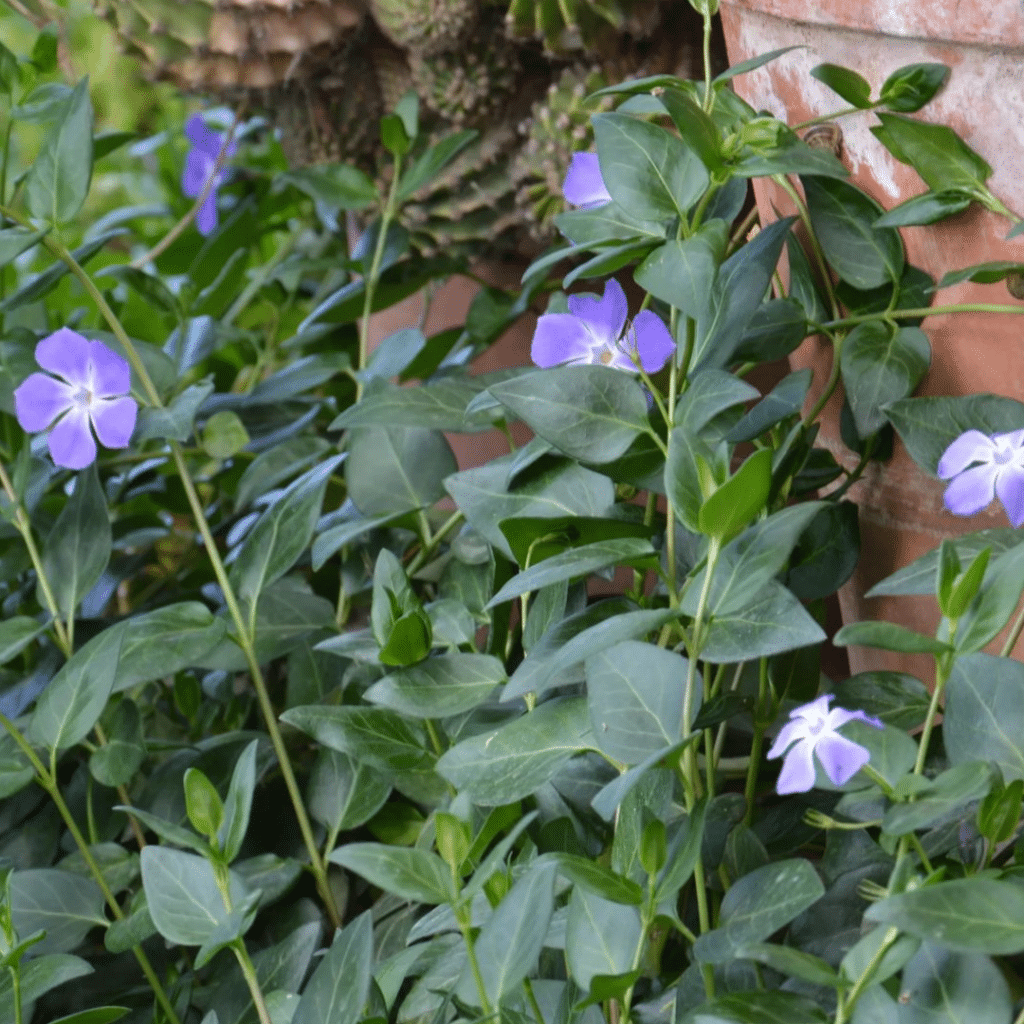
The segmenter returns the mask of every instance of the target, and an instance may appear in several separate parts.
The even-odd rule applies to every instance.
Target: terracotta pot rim
[[[917,0],[913,3],[894,3],[890,0],[722,0],[722,7],[742,8],[800,24],[832,26],[903,39],[926,40],[937,44],[978,46],[1002,50],[1024,50],[1024,6],[1016,0],[999,0],[984,4],[977,0]]]

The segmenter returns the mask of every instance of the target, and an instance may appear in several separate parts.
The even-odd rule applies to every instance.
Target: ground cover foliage
[[[912,399],[931,356],[923,319],[941,309],[934,293],[967,278],[1020,287],[1023,263],[954,268],[938,283],[907,262],[898,227],[937,221],[977,202],[1022,227],[985,184],[991,168],[950,130],[918,115],[950,73],[934,63],[899,69],[883,84],[826,64],[814,71],[850,109],[876,111],[878,144],[918,171],[928,191],[887,212],[847,180],[830,119],[793,127],[751,109],[729,88],[732,78],[783,55],[774,52],[701,82],[662,76],[606,88],[615,106],[594,116],[597,159],[578,164],[591,189],[555,221],[564,241],[532,263],[518,293],[483,288],[461,327],[430,336],[407,327],[368,353],[368,316],[466,266],[460,259],[419,255],[396,220],[401,204],[452,159],[470,135],[426,143],[411,95],[379,125],[395,169],[386,196],[359,170],[335,164],[293,176],[263,122],[207,118],[153,138],[95,132],[89,81],[59,81],[55,33],[44,30],[28,53],[0,49],[4,151],[0,181],[0,726],[0,1020],[198,1024],[443,1024],[497,1019],[511,1024],[1010,1023],[1021,1002],[1024,905],[1018,839],[1024,783],[1024,666],[983,651],[1014,618],[1004,654],[1021,632],[1024,545],[1010,527],[959,537],[878,585],[877,593],[933,596],[944,616],[935,637],[881,621],[847,625],[835,640],[932,656],[934,678],[874,672],[836,683],[820,673],[822,602],[850,577],[859,554],[856,508],[845,496],[871,460],[888,458],[894,429],[920,466],[950,481],[950,507],[967,513],[999,497],[1015,525],[1024,520],[1023,406],[1002,396]],[[793,372],[765,396],[744,379],[756,365],[784,357],[812,332],[831,339],[850,466],[814,445],[823,399],[805,411],[810,371]],[[473,377],[466,366],[530,305],[541,310],[533,366]],[[459,470],[445,434],[501,429],[520,419],[535,439],[482,467]],[[95,173],[142,167],[160,201],[82,215]],[[798,214],[757,226],[748,182],[769,177],[792,197]],[[587,580],[631,568],[623,593],[589,598]],[[350,253],[343,228],[350,210],[373,219]],[[646,294],[629,321],[614,274]],[[43,140],[31,162],[10,141],[28,126]],[[785,252],[790,285],[775,274]]]

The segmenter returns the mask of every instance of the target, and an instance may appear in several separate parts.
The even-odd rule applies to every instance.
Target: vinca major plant
[[[1024,628],[1024,404],[999,395],[912,397],[930,362],[927,318],[971,309],[1019,316],[1021,304],[941,304],[935,295],[958,281],[1020,279],[1024,261],[954,268],[938,282],[908,263],[899,229],[983,205],[1020,237],[1023,223],[988,189],[989,165],[951,130],[918,116],[951,73],[939,63],[898,68],[877,89],[852,70],[822,64],[813,73],[874,125],[875,144],[919,172],[928,191],[888,211],[852,183],[843,161],[802,134],[849,111],[791,127],[739,99],[731,80],[784,55],[776,51],[697,81],[657,75],[600,89],[594,151],[574,155],[565,182],[558,243],[532,261],[517,292],[482,286],[461,326],[429,335],[410,325],[370,348],[373,315],[469,266],[462,257],[418,253],[399,214],[473,140],[473,131],[433,138],[410,92],[379,123],[392,171],[382,182],[341,163],[290,171],[267,124],[240,111],[199,111],[146,139],[95,131],[88,79],[63,84],[46,33],[29,56],[0,53],[0,1023],[149,1024],[847,1024],[1024,1021],[1024,665],[1009,655]],[[919,465],[944,482],[949,512],[969,516],[999,499],[1011,526],[956,536],[871,591],[937,601],[942,620],[933,636],[880,620],[845,625],[832,640],[930,657],[929,678],[874,671],[832,680],[821,669],[825,601],[851,578],[860,554],[857,508],[847,494],[872,462],[889,458],[896,435]],[[748,378],[814,334],[830,346],[833,372],[812,404],[810,370],[792,371],[764,395]],[[528,310],[537,314],[530,365],[475,375],[468,366]],[[460,470],[448,437],[502,430],[509,453]],[[842,387],[846,465],[816,443],[824,403]],[[750,187],[762,178],[789,197],[792,214],[760,222]]]

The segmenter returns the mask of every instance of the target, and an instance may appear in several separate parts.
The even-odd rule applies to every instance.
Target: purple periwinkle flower
[[[590,209],[601,206],[611,201],[612,197],[607,190],[601,173],[597,154],[586,152],[575,152],[572,157],[569,168],[563,183],[563,196],[567,202],[581,209]]]
[[[568,295],[569,314],[544,314],[539,317],[532,344],[531,357],[537,366],[545,368],[561,364],[601,364],[628,371],[637,370],[631,354],[636,353],[644,370],[650,374],[660,370],[675,350],[675,343],[667,327],[657,315],[647,310],[641,311],[627,327],[628,307],[623,288],[613,279],[609,279],[602,297],[586,294]]]
[[[183,194],[190,198],[198,197],[213,172],[219,154],[224,142],[224,136],[207,128],[200,114],[193,114],[186,123],[185,133],[192,145],[187,155],[181,183]],[[218,170],[209,193],[198,212],[195,221],[198,231],[205,236],[213,232],[217,224],[217,191],[226,176],[223,170]],[[233,139],[227,147],[226,158],[233,156],[237,147]]]
[[[843,785],[868,763],[870,756],[868,749],[838,734],[837,729],[852,720],[858,719],[878,728],[884,728],[880,720],[861,711],[850,711],[840,708],[829,709],[833,694],[826,694],[790,712],[790,719],[780,731],[767,755],[770,760],[785,755],[776,790],[781,795],[813,789],[816,777],[814,762],[815,753],[833,785]]]
[[[38,364],[57,378],[41,373],[32,373],[14,392],[17,419],[24,430],[34,432],[49,429],[48,446],[56,465],[73,470],[83,469],[95,460],[97,452],[93,431],[106,448],[127,448],[135,426],[138,405],[130,396],[130,370],[127,361],[99,341],[90,341],[68,328],[62,328],[37,344],[35,354]]]
[[[946,507],[955,514],[967,516],[977,513],[998,497],[1014,527],[1020,527],[1024,521],[1024,430],[988,436],[972,428],[961,435],[949,445],[939,461],[937,471],[939,478],[951,481],[945,492],[944,498]]]

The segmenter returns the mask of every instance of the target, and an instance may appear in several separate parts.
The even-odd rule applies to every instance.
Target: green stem
[[[835,1024],[846,1024],[851,1019],[851,1015],[856,1003],[860,996],[870,983],[886,953],[899,936],[899,930],[893,927],[888,929],[879,948],[864,969],[845,998],[840,990]]]
[[[1003,647],[1001,651],[1001,656],[1005,658],[1009,656],[1012,650],[1024,629],[1024,607],[1023,605]]]
[[[711,73],[710,44],[712,25],[712,16],[709,5],[705,3],[705,8],[703,12],[703,42],[702,53],[703,59],[705,92],[703,106],[705,112],[710,113],[713,106],[713,95],[711,85]]]
[[[834,292],[828,267],[822,250],[812,225],[807,207],[800,195],[786,177],[782,174],[773,176],[772,180],[786,191],[794,205],[806,230],[821,281],[826,291],[831,309],[835,318],[839,317],[839,305]]]
[[[5,716],[0,713],[0,725],[6,730],[29,761],[36,772],[36,780],[51,798],[83,857],[89,870],[100,889],[115,918],[120,921],[124,919],[124,914],[117,902],[60,792],[56,779],[47,770],[31,746],[14,724]],[[132,946],[132,951],[153,991],[156,998],[171,1024],[182,1024],[148,958],[138,944]]]
[[[23,1012],[21,996],[20,979],[19,972],[21,968],[10,965],[9,969],[11,973],[12,983],[12,992],[15,1011],[15,1024],[23,1024]]]
[[[542,1011],[537,1000],[530,981],[528,978],[523,978],[523,985],[526,995],[537,1024],[546,1024]]]
[[[841,117],[856,113],[862,109],[874,109],[872,108],[864,108],[850,107],[840,111],[815,117],[806,121],[791,126],[793,131],[800,131],[818,124],[836,120]]]
[[[962,303],[933,307],[906,309],[896,309],[882,313],[860,314],[836,319],[817,326],[826,331],[852,326],[866,322],[891,319],[919,319],[955,313],[976,312],[1024,314],[1024,305],[1011,305],[980,303]]]
[[[243,939],[238,938],[231,946],[241,969],[255,1006],[261,1024],[272,1024],[272,1020],[259,984],[254,965],[246,949]]]
[[[804,431],[808,430],[815,421],[833,394],[839,382],[841,367],[841,353],[844,336],[837,337],[829,335],[832,342],[832,366],[828,380],[822,393],[803,421]]]
[[[754,728],[750,757],[744,793],[746,802],[744,818],[744,823],[748,828],[752,824],[754,804],[764,735],[768,723],[763,722],[764,706],[767,693],[767,658],[761,657],[760,662],[758,701],[755,711]]]
[[[179,443],[171,441],[169,446],[180,481],[184,490],[217,582],[220,587],[237,634],[236,638],[243,651],[267,730],[276,754],[310,860],[317,886],[334,928],[340,927],[341,921],[327,877],[326,867],[321,858],[269,696],[264,678],[254,648],[254,638],[241,611],[236,595],[229,579]],[[48,249],[70,268],[94,302],[122,346],[129,362],[135,370],[150,403],[157,408],[163,408],[163,403],[132,341],[90,277],[62,244],[48,238],[43,240]]]
[[[935,718],[945,685],[952,667],[952,660],[944,656],[937,656],[936,661],[936,674],[935,683],[920,739],[918,751],[913,770],[913,774],[922,775]]]
[[[381,214],[381,221],[370,269],[364,283],[364,303],[359,338],[359,354],[358,371],[364,370],[367,364],[369,340],[369,324],[373,299],[377,284],[389,226],[394,216],[401,169],[401,157],[396,155],[394,162],[394,172],[388,196]],[[357,380],[356,391],[356,401],[360,399],[363,389],[363,380]]]
[[[471,926],[466,914],[461,914],[459,921],[460,928],[466,948],[468,960],[480,1001],[483,1018],[489,1018],[493,1016],[494,1012],[489,1000],[477,957],[471,931]]]
[[[726,250],[726,256],[730,255],[744,240],[752,227],[755,223],[759,223],[759,212],[756,203],[746,215],[740,225],[735,229],[730,237]]]

